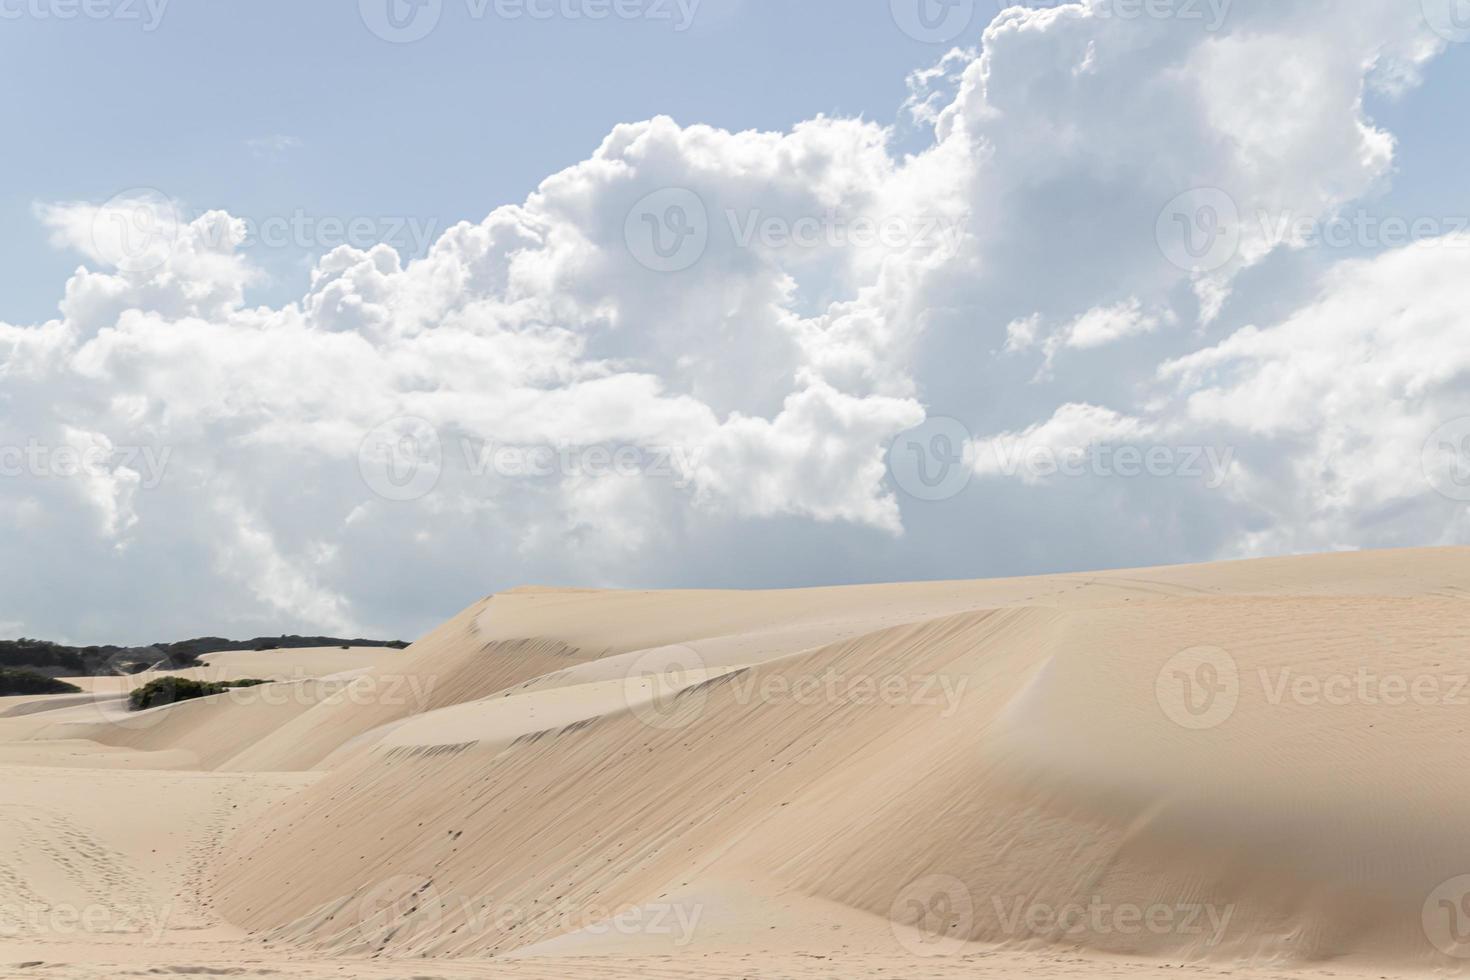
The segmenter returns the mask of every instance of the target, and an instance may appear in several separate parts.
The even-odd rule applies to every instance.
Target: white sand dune
[[[288,976],[863,976],[1140,977],[1179,967],[1194,976],[1403,976],[1459,973],[1470,961],[1470,790],[1459,764],[1470,747],[1470,549],[1424,549],[1006,580],[740,593],[519,589],[476,604],[404,652],[278,653],[220,668],[279,678],[270,686],[130,715],[108,700],[0,703],[0,776],[13,790],[0,805],[0,903],[22,927],[0,925],[0,968],[18,976],[109,977],[156,968],[179,973],[242,969]],[[158,928],[119,928],[120,908],[174,909]],[[58,925],[50,909],[93,906],[107,930]]]

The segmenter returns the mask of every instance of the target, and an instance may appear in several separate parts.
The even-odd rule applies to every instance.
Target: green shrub
[[[26,669],[47,675],[90,676],[137,674],[149,669],[180,670],[201,666],[200,655],[231,651],[256,651],[339,646],[403,649],[410,645],[406,642],[322,637],[280,636],[237,641],[216,637],[205,637],[139,647],[125,647],[113,645],[72,647],[36,639],[0,640],[0,669]]]
[[[31,670],[0,668],[0,696],[43,694],[79,693],[81,689],[73,685]]]
[[[129,709],[135,711],[220,694],[232,689],[259,686],[272,682],[264,680],[253,679],[219,682],[207,682],[172,676],[166,676],[153,680],[131,692],[129,696]]]

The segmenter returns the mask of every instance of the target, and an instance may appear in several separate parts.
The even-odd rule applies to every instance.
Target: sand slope
[[[286,682],[306,693],[285,706],[212,699],[169,708],[138,730],[104,720],[89,728],[65,717],[92,705],[0,718],[0,763],[59,780],[109,767],[109,792],[192,793],[190,779],[263,786],[260,805],[216,836],[197,894],[221,945],[196,948],[169,932],[156,945],[221,964],[234,953],[291,975],[332,975],[346,961],[434,958],[424,976],[1142,976],[1185,963],[1195,976],[1457,973],[1470,953],[1470,786],[1457,767],[1470,745],[1470,549],[1429,549],[1006,580],[753,593],[516,590],[475,605],[389,663],[365,663],[361,673]],[[26,947],[65,956],[77,977],[113,962],[88,945]],[[31,834],[41,793],[0,822]],[[11,858],[14,881],[46,877]]]

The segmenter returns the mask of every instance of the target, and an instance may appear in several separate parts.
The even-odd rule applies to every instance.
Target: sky
[[[1470,3],[1458,0],[1105,0],[1010,6],[990,0],[383,0],[206,4],[160,0],[0,0],[0,67],[16,97],[0,111],[0,458],[0,634],[137,644],[200,634],[328,633],[413,638],[480,596],[525,583],[596,587],[773,587],[1029,574],[1351,549],[1470,543],[1470,212],[1463,162],[1470,143]]]

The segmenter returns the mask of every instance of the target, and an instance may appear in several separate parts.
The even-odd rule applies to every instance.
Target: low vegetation
[[[0,668],[0,696],[75,693],[80,693],[81,689],[73,685],[31,670],[4,668]]]
[[[232,689],[252,687],[272,683],[266,680],[249,679],[219,682],[200,681],[172,676],[167,676],[153,680],[131,692],[129,698],[129,707],[133,712],[160,706],[224,693]]]
[[[46,675],[90,676],[134,674],[150,669],[177,670],[200,666],[199,656],[208,653],[330,647],[383,647],[401,649],[409,645],[405,642],[284,635],[240,641],[208,637],[136,647],[126,647],[109,645],[76,647],[36,639],[0,640],[0,668],[25,669]]]

